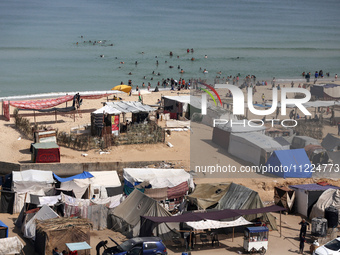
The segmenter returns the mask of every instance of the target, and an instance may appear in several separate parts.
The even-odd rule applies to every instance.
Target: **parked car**
[[[166,246],[162,242],[161,238],[157,237],[137,237],[128,240],[119,245],[112,239],[110,238],[111,240],[117,244],[117,246],[112,247],[105,249],[102,255],[150,255],[148,254],[157,255],[167,255],[167,250]]]
[[[313,255],[330,255],[328,254],[336,255],[340,255],[340,237],[337,238],[329,242],[324,245],[321,246],[314,251]]]

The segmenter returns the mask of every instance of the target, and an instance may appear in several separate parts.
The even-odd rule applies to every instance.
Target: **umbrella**
[[[122,91],[126,93],[129,93],[131,91],[132,87],[127,85],[120,85],[116,86],[110,90],[115,90]]]

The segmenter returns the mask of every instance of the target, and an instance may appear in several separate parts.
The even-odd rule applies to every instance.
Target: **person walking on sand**
[[[305,221],[307,220],[303,219],[302,220],[299,224],[300,226],[301,224],[300,233],[300,239],[302,236],[306,236],[307,226],[309,230],[309,223]]]
[[[304,245],[306,241],[305,235],[303,235],[300,237],[299,250],[299,254],[303,254],[304,246]]]

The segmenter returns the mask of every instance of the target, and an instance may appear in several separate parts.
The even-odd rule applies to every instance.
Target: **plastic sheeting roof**
[[[231,227],[254,224],[253,223],[246,220],[242,217],[240,217],[236,220],[232,221],[220,221],[208,220],[196,221],[186,222],[186,224],[193,228],[197,230],[214,229],[224,228]]]
[[[121,183],[117,173],[117,171],[96,171],[92,172],[88,172],[94,177],[91,180],[91,185],[97,186],[112,187],[120,187],[121,185]]]
[[[140,103],[142,102],[130,101],[120,101],[116,102],[107,102],[105,106],[93,112],[93,114],[103,114],[101,113],[108,114],[114,114],[116,115],[122,113],[130,113],[147,112],[151,112],[155,111],[155,109],[147,105]]]
[[[26,170],[24,171],[13,171],[12,174],[12,181],[15,182],[36,182],[53,183],[55,182],[53,178],[52,171],[34,170]]]
[[[80,242],[76,243],[66,243],[66,245],[70,251],[83,250],[91,249],[92,247],[86,242]]]
[[[54,178],[58,180],[60,182],[64,182],[71,181],[75,179],[85,179],[94,177],[91,173],[84,171],[83,173],[69,177],[65,178],[62,178],[57,175],[54,172],[53,174]]]
[[[0,248],[1,246],[0,254],[20,254],[22,250],[24,247],[24,245],[16,235],[15,237],[1,238],[0,241]]]
[[[164,98],[175,101],[185,104],[189,104],[198,109],[201,109],[201,99],[199,97],[193,96],[163,96],[163,98]],[[211,106],[210,105],[209,101],[208,103],[207,101],[207,107]]]
[[[243,124],[242,120],[240,120],[236,122],[234,120],[232,125],[230,121],[226,124],[222,125],[216,124],[216,127],[223,130],[233,133],[240,133],[251,132],[255,132],[264,131],[266,128],[263,126],[252,124],[252,126],[245,125],[245,126],[238,124],[235,123],[242,123]],[[245,121],[247,121],[246,119]]]
[[[269,149],[269,151],[273,151],[275,149],[281,149],[282,147],[280,144],[271,137],[267,136],[263,134],[255,133],[242,133],[236,134],[236,133],[231,135],[245,139],[246,141],[255,145],[263,149]]]
[[[309,191],[320,191],[330,189],[340,189],[340,187],[331,185],[325,185],[325,186],[314,183],[312,184],[307,184],[295,185],[291,185],[288,187],[292,188],[304,190]]]
[[[124,179],[133,184],[136,182],[140,182],[147,181],[152,185],[152,188],[163,188],[167,187],[171,188],[177,186],[185,181],[189,182],[191,188],[193,185],[191,175],[183,169],[165,169],[143,168],[124,168],[124,174],[123,172]]]

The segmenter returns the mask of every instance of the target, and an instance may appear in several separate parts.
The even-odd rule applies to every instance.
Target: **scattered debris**
[[[88,156],[88,154],[84,153],[80,155],[84,157]]]
[[[173,146],[169,141],[167,144],[171,149]]]

